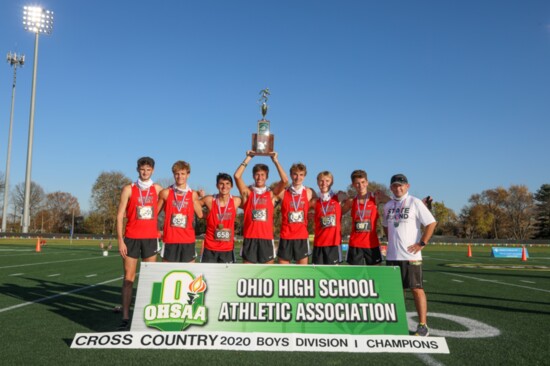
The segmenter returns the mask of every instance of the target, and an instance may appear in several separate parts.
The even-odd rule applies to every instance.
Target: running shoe
[[[427,325],[428,324],[419,323],[417,327],[417,329],[415,333],[415,336],[418,336],[425,337],[429,335],[429,329]]]
[[[123,319],[121,323],[117,329],[117,331],[129,331],[130,327],[130,323],[129,319]]]

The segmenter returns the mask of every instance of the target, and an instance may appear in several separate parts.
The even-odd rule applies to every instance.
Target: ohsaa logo
[[[149,327],[158,329],[162,331],[180,331],[184,330],[191,325],[204,325],[207,320],[207,310],[204,304],[206,287],[206,283],[203,278],[202,274],[196,277],[191,273],[183,270],[178,270],[167,273],[162,282],[157,282],[153,283],[151,303],[144,308],[144,316],[145,324]]]

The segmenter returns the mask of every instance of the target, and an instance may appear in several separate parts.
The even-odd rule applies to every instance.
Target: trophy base
[[[270,155],[274,150],[274,135],[272,134],[265,136],[254,133],[252,136],[252,150],[258,155]]]

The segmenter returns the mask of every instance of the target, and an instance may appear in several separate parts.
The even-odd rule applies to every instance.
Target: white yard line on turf
[[[537,282],[532,281],[522,280],[519,281],[525,283],[535,284]]]
[[[452,281],[460,283],[463,283],[464,281],[453,279]]]
[[[60,273],[56,273],[58,274],[53,274],[46,276],[49,277],[53,277],[60,276]]]
[[[33,263],[16,265],[0,267],[0,269],[13,268],[29,266],[41,265],[46,264],[63,263],[75,261],[92,260],[106,258],[102,256],[97,256],[99,257],[84,258],[68,260],[56,261],[47,262]],[[118,258],[115,256],[111,257],[109,258]]]
[[[0,259],[3,258],[19,256],[24,256],[39,255],[43,256],[48,255],[57,255],[61,254],[64,255],[68,253],[75,255],[77,252],[73,250],[71,251],[48,252],[43,251],[38,254],[36,253],[34,249],[33,248],[32,253],[20,254],[14,254],[4,255],[0,254]]]
[[[87,275],[84,277],[88,278],[97,276],[97,274],[89,274],[91,275]]]
[[[36,301],[27,302],[11,306],[6,308],[0,309],[0,313],[7,311],[34,304],[43,302],[52,299],[79,292],[99,286],[105,284],[121,280],[124,276],[120,276],[120,277],[109,280],[92,285],[75,289],[75,290],[65,292],[35,300]]]
[[[24,274],[25,273],[16,273],[8,275],[9,276],[20,276]]]
[[[463,275],[454,273],[444,272],[438,272],[440,273],[449,275],[454,276],[471,279],[482,282],[488,282],[507,286],[511,286],[543,292],[550,293],[550,290],[543,289],[532,287],[519,285],[511,283],[508,283],[496,280],[488,280],[472,276]]]

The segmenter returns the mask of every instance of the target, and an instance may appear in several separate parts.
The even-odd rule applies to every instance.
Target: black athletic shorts
[[[323,264],[328,265],[334,265],[342,263],[342,250],[340,245],[336,246],[328,246],[314,247],[312,255],[312,264],[321,265]]]
[[[127,247],[127,256],[135,259],[142,258],[142,259],[152,257],[157,253],[158,249],[158,239],[140,239],[124,238],[124,242]]]
[[[191,261],[196,258],[195,242],[191,243],[172,243],[170,244],[164,243],[161,254],[161,257],[165,260],[169,262],[178,262],[187,263]]]
[[[347,262],[351,265],[376,265],[382,263],[382,258],[381,253],[379,247],[373,248],[359,248],[349,246],[347,253]]]
[[[235,263],[235,256],[233,251],[213,251],[208,249],[204,249],[201,258],[201,263]]]
[[[292,261],[292,260],[296,261],[300,260],[309,256],[310,254],[309,239],[280,239],[278,248],[277,252],[277,256],[283,260]]]
[[[387,260],[385,265],[392,266],[398,266],[401,271],[402,284],[404,289],[408,289],[423,288],[423,280],[422,261],[415,260],[411,261],[391,261]]]
[[[271,261],[275,259],[275,253],[274,244],[273,240],[264,239],[244,238],[243,243],[240,254],[243,259],[248,262],[255,263],[265,263]]]

